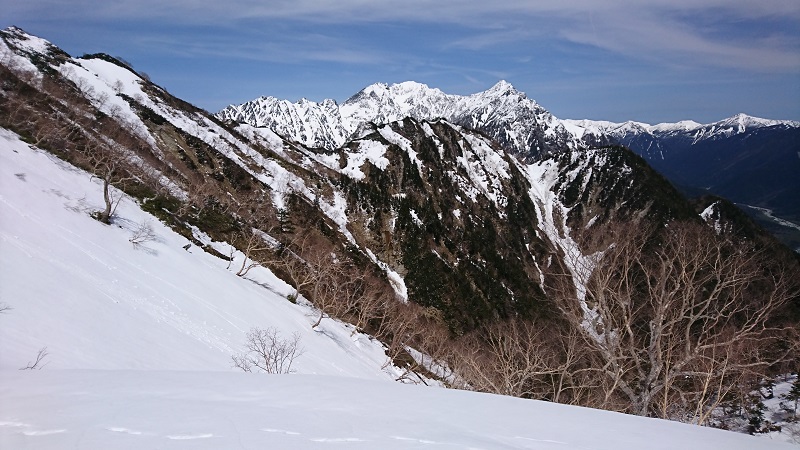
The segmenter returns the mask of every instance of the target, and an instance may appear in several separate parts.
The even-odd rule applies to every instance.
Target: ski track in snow
[[[122,433],[130,435],[140,435],[144,434],[140,431],[137,431],[129,429],[122,427],[108,427],[110,428],[105,428],[109,431],[118,433]]]
[[[272,429],[266,428],[260,430],[266,432],[271,433],[275,433],[289,435],[299,435],[302,433],[292,431],[277,429]]]
[[[365,442],[365,439],[355,438],[311,438],[310,441],[317,442],[329,442],[333,443],[350,442]]]
[[[68,431],[64,429],[54,429],[52,430],[39,430],[23,431],[22,434],[28,436],[45,436],[55,434],[59,434]]]
[[[167,439],[176,440],[186,440],[205,439],[215,437],[215,435],[211,433],[202,433],[204,434],[182,435],[170,435],[166,436]]]

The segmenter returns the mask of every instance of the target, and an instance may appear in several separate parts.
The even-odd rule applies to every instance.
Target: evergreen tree
[[[292,222],[288,208],[284,207],[285,208],[279,208],[277,212],[277,216],[281,233],[291,233],[295,230]]]

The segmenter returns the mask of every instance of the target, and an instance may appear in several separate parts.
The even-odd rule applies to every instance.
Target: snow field
[[[713,449],[738,450],[775,449],[792,447],[730,432],[577,407],[477,393],[328,376],[273,375],[215,372],[125,371],[67,371],[47,370],[32,372],[0,372],[0,447],[12,449],[53,449],[76,448],[101,449],[181,448],[202,449],[433,449],[640,450]]]
[[[89,212],[100,209],[102,197],[99,181],[42,151],[32,150],[9,131],[1,130],[0,139],[0,301],[13,309],[0,316],[0,370],[22,368],[43,347],[48,347],[47,369],[88,368],[96,369],[231,370],[231,355],[240,351],[250,327],[277,327],[286,337],[297,332],[306,351],[296,362],[297,371],[378,379],[394,379],[380,369],[386,358],[379,344],[334,321],[323,321],[324,331],[317,333],[310,329],[312,311],[306,306],[292,304],[285,299],[292,289],[264,268],[253,269],[246,280],[235,276],[224,261],[192,246],[187,252],[182,247],[189,241],[167,228],[127,199],[120,204],[115,225],[106,226],[89,217]],[[156,239],[136,247],[128,241],[139,224],[151,224]]]

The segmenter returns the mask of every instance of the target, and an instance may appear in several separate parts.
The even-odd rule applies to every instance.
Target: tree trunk
[[[105,208],[101,214],[99,218],[101,222],[106,224],[110,224],[110,218],[112,207],[112,200],[110,192],[110,174],[106,174],[106,175],[103,179],[103,185]]]

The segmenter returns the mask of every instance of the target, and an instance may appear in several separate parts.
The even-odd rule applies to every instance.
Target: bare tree
[[[357,277],[363,280],[361,292],[356,291],[351,295],[344,295],[339,310],[339,315],[355,326],[353,334],[359,331],[379,331],[381,323],[389,319],[390,305],[397,301],[393,293],[366,271],[362,271]]]
[[[463,337],[457,344],[453,364],[457,373],[462,377],[468,388],[488,392],[519,397],[542,399],[573,404],[582,398],[573,391],[586,387],[583,378],[587,369],[581,366],[581,347],[577,334],[567,329],[564,334],[530,320],[513,319],[508,321],[494,323]]]
[[[247,335],[246,352],[231,356],[234,366],[246,372],[260,371],[271,374],[284,374],[293,372],[292,367],[295,360],[305,352],[299,345],[300,337],[296,332],[291,338],[282,338],[277,329],[270,327],[266,329],[252,328]]]
[[[572,325],[582,333],[584,341],[596,360],[594,364],[602,380],[601,387],[607,407],[620,398],[625,400],[621,409],[636,414],[681,420],[701,424],[706,423],[715,407],[737,389],[759,378],[769,366],[785,360],[791,351],[784,343],[792,330],[782,326],[777,318],[785,304],[798,293],[796,284],[787,272],[766,261],[763,254],[744,245],[736,245],[716,237],[700,224],[671,223],[665,233],[656,236],[640,227],[617,230],[614,243],[606,248],[585,285],[586,295],[584,303],[569,294],[559,303]]]
[[[240,277],[246,276],[249,271],[254,268],[262,265],[264,252],[271,252],[275,250],[275,246],[267,241],[265,233],[255,229],[251,229],[247,231],[240,232],[238,242],[240,242],[243,258],[242,263],[236,275]]]
[[[85,156],[93,174],[93,178],[99,178],[103,183],[103,190],[104,210],[98,211],[96,217],[101,223],[110,224],[117,207],[125,195],[121,190],[114,189],[114,183],[120,185],[136,179],[125,170],[131,167],[127,162],[123,153],[114,149],[115,144],[106,141],[106,137],[99,137],[92,140],[87,146]]]
[[[347,264],[337,259],[335,254],[330,253],[313,262],[311,269],[315,280],[310,289],[311,300],[320,312],[317,320],[311,328],[317,328],[325,316],[341,317],[347,306],[358,303],[364,294],[365,281],[363,273],[358,272]]]
[[[357,303],[364,293],[365,287],[364,273],[359,271],[349,262],[341,259],[327,246],[321,245],[311,233],[305,233],[280,249],[278,267],[286,273],[295,289],[295,296],[305,295],[319,311],[319,316],[311,328],[317,328],[326,316],[341,317],[347,306]]]
[[[408,359],[407,347],[419,342],[425,333],[420,317],[421,308],[417,305],[408,303],[392,302],[389,307],[388,316],[378,331],[378,336],[382,339],[386,346],[387,359],[382,368],[405,363],[410,366],[409,371],[417,370],[416,361]]]
[[[311,234],[307,233],[296,237],[290,243],[282,245],[278,250],[278,255],[279,259],[276,263],[280,270],[285,273],[295,290],[294,297],[298,298],[301,292],[306,292],[309,287],[315,283],[318,278],[318,272],[329,256],[326,256],[323,250],[316,246],[312,245],[310,235]]]
[[[34,361],[30,362],[24,367],[23,367],[18,370],[41,370],[46,364],[42,364],[44,360],[48,355],[47,347],[42,347],[38,352],[36,357]],[[14,309],[5,303],[0,303],[0,315]]]

